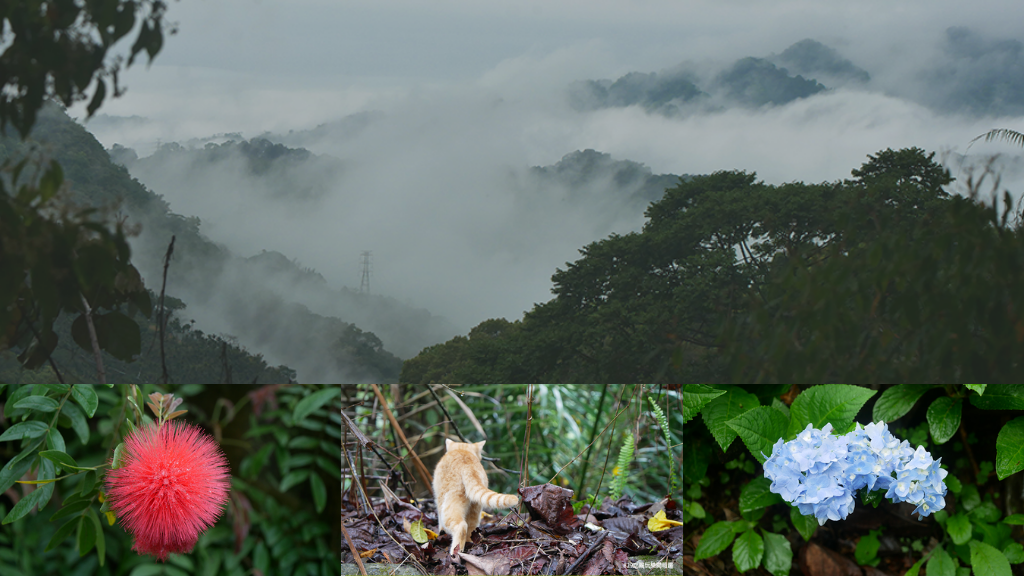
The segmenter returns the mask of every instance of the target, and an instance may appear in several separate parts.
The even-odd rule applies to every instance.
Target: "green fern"
[[[672,445],[669,434],[669,424],[667,419],[660,407],[654,402],[653,398],[648,397],[653,413],[661,428],[669,453],[670,482],[671,486],[671,494],[677,493],[678,487],[678,482],[674,468],[674,460],[671,449]]]
[[[626,438],[620,450],[615,473],[615,477],[612,481],[610,489],[611,491],[611,497],[613,501],[618,500],[621,496],[628,478],[629,466],[632,460],[634,451],[634,438],[631,433],[627,433]]]

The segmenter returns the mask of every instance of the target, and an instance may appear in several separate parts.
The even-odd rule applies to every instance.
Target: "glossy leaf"
[[[713,524],[705,530],[702,536],[695,552],[694,560],[698,561],[718,554],[724,550],[733,542],[735,535],[730,522],[723,521]]]
[[[686,384],[683,391],[684,413],[683,420],[684,424],[697,415],[706,404],[725,393],[725,391],[712,388],[708,386],[699,384]]]
[[[53,450],[48,450],[39,452],[40,456],[49,460],[67,469],[74,469],[79,470],[83,468],[80,468],[72,457],[64,452]]]
[[[1003,553],[1011,564],[1018,564],[1024,562],[1024,547],[1021,543],[1013,542],[1003,547]]]
[[[96,540],[95,524],[83,514],[78,521],[78,529],[76,541],[77,545],[77,549],[81,557],[88,553],[94,547]]]
[[[87,516],[91,521],[95,530],[95,545],[100,566],[104,566],[105,556],[105,539],[101,523],[94,509],[90,507],[87,511]]]
[[[967,543],[971,539],[972,531],[972,526],[968,518],[962,513],[957,513],[949,518],[946,523],[946,529],[955,544],[960,545]]]
[[[996,470],[997,476],[1000,481],[1011,475],[1024,469],[1024,416],[1012,420],[1002,427],[996,439]]]
[[[48,427],[46,423],[33,420],[34,421],[19,422],[10,427],[0,435],[0,442],[15,440],[20,440],[24,438],[36,438],[44,435]]]
[[[321,478],[316,474],[314,473],[309,475],[310,485],[314,500],[315,508],[318,514],[322,513],[326,505],[327,495],[326,488]]]
[[[790,421],[779,411],[771,407],[761,406],[748,411],[727,422],[727,425],[735,431],[757,461],[762,464],[771,454],[773,445],[780,439],[784,438]]]
[[[926,571],[928,576],[955,576],[955,566],[953,561],[949,554],[940,546],[933,551],[926,565]]]
[[[790,516],[791,522],[804,539],[805,541],[809,541],[813,536],[819,525],[816,519],[813,515],[803,515],[796,506],[791,506],[790,511]]]
[[[49,397],[36,395],[37,396],[29,396],[19,401],[15,405],[15,409],[26,409],[35,410],[41,412],[54,412],[57,408],[59,404],[55,399]]]
[[[44,551],[48,552],[58,547],[77,527],[79,519],[77,518],[73,518],[60,527],[51,538]]]
[[[738,434],[728,426],[727,422],[746,412],[760,405],[757,397],[736,387],[729,387],[725,394],[709,402],[702,410],[702,415],[705,423],[714,438],[723,451],[727,450]]]
[[[927,411],[927,419],[933,440],[937,444],[942,444],[948,441],[956,432],[960,425],[962,404],[962,400],[943,396],[933,401]]]
[[[934,386],[926,385],[916,385],[900,384],[884,391],[875,404],[873,411],[873,421],[881,421],[890,422],[904,416],[922,396]]]
[[[91,501],[87,500],[78,500],[78,501],[67,503],[49,518],[51,522],[55,520],[67,517],[73,515],[86,509],[91,505]]]
[[[309,469],[299,470],[289,472],[281,481],[279,489],[282,492],[286,492],[293,486],[306,480],[309,476]]]
[[[851,385],[834,384],[814,386],[800,393],[790,407],[791,419],[787,437],[793,438],[810,423],[815,429],[822,429],[826,423],[831,423],[836,433],[841,433],[851,427],[854,419],[862,406],[874,395],[876,391]]]
[[[1005,555],[999,550],[987,544],[972,539],[969,543],[970,548],[971,564],[975,574],[990,576],[1012,576],[1010,565]]]
[[[75,384],[72,388],[71,392],[74,399],[83,409],[87,417],[92,418],[94,415],[98,405],[98,399],[92,385],[86,384]]]
[[[973,394],[969,396],[970,402],[977,408],[989,410],[1024,410],[1024,385],[1016,384],[1012,385],[1004,385],[992,386],[986,389],[984,395]]]
[[[788,576],[792,565],[793,557],[793,552],[789,541],[782,535],[764,531],[763,533],[764,549],[764,567],[774,576]]]
[[[18,502],[1,522],[5,525],[18,520],[26,515],[46,496],[42,489],[36,489],[26,496],[20,499]]]
[[[71,427],[79,438],[82,444],[87,444],[89,437],[89,428],[85,418],[81,410],[75,405],[66,401],[61,411],[61,418],[66,417],[69,421]]]
[[[769,490],[771,482],[766,478],[762,477],[758,477],[747,483],[743,488],[740,495],[739,502],[740,512],[745,513],[761,509],[783,501],[780,495],[772,492]]]
[[[733,561],[738,571],[742,573],[757,567],[761,563],[764,553],[764,545],[761,537],[753,530],[748,530],[738,537],[733,546]]]

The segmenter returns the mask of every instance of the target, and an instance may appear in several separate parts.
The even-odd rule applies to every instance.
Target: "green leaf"
[[[855,559],[859,565],[870,565],[872,561],[876,558],[880,543],[877,537],[877,531],[873,530],[861,537],[855,549]]]
[[[913,566],[906,572],[904,576],[918,576],[920,569],[926,559],[922,558],[913,564]]]
[[[96,540],[95,525],[84,515],[79,518],[78,527],[77,539],[76,539],[78,551],[81,557],[88,553],[94,547]]]
[[[949,554],[940,546],[934,549],[931,558],[927,561],[927,576],[956,576],[955,564]]]
[[[61,434],[56,427],[49,428],[46,434],[48,449],[66,452],[66,445]]]
[[[782,535],[769,532],[763,530],[764,542],[764,567],[774,576],[788,576],[792,565],[793,558],[793,554],[791,546],[788,540]]]
[[[316,474],[310,474],[309,476],[310,484],[314,500],[315,508],[318,514],[322,513],[326,504],[327,495],[325,486],[321,478]]]
[[[86,414],[89,418],[93,418],[98,405],[98,399],[92,385],[88,384],[76,384],[71,388],[72,396],[77,403],[82,406]]]
[[[41,439],[31,443],[10,461],[6,463],[0,471],[0,493],[5,492],[20,478],[21,478],[35,459],[36,450],[39,448],[43,441]]]
[[[881,421],[890,422],[899,418],[906,414],[920,398],[934,386],[927,385],[913,385],[901,384],[885,390],[876,402],[873,411],[873,422]]]
[[[702,410],[703,419],[710,432],[723,451],[726,451],[738,434],[726,424],[733,419],[749,410],[759,406],[759,401],[755,395],[746,392],[738,388],[732,387],[727,390],[725,394],[709,402]]]
[[[971,403],[977,408],[989,410],[1024,410],[1024,385],[994,385],[986,389],[984,396],[978,395],[970,395],[969,398]]]
[[[998,507],[991,502],[985,502],[971,510],[967,516],[974,522],[985,522],[989,523],[994,522],[998,522],[1002,515],[1002,514]]]
[[[764,546],[761,537],[753,530],[748,530],[738,537],[733,547],[733,560],[737,570],[741,573],[759,566],[764,554]]]
[[[926,415],[933,441],[937,444],[942,444],[948,441],[955,433],[960,425],[961,417],[962,401],[943,396],[932,402],[927,411]]]
[[[66,469],[82,470],[83,468],[79,467],[74,459],[69,455],[64,452],[53,450],[46,450],[39,453],[41,457],[45,458]]]
[[[341,390],[339,386],[329,386],[329,387],[318,391],[300,400],[295,406],[293,413],[293,421],[298,422],[305,418],[310,414],[332,400],[335,396],[340,396]]]
[[[772,402],[771,407],[778,411],[788,420],[790,416],[790,411],[789,407],[778,398],[773,398]]]
[[[761,406],[748,411],[725,423],[736,432],[758,462],[763,464],[772,451],[773,445],[785,436],[789,423],[788,419],[777,410],[771,407]]]
[[[76,518],[70,520],[59,528],[50,540],[44,551],[48,552],[54,549],[58,546],[74,531],[77,526],[78,519]]]
[[[91,500],[78,500],[73,502],[67,503],[49,518],[50,523],[52,521],[70,516],[88,508],[91,504]]]
[[[14,424],[0,435],[0,442],[15,440],[20,440],[24,438],[36,438],[44,435],[48,427],[45,422],[37,421],[33,420]]]
[[[979,492],[977,486],[969,483],[968,485],[964,486],[959,497],[958,501],[965,511],[971,511],[981,503]]]
[[[85,495],[89,493],[93,488],[95,484],[97,477],[97,472],[94,470],[90,470],[84,474],[82,481],[80,483],[80,494]]]
[[[312,449],[317,447],[318,443],[316,439],[308,436],[299,436],[292,439],[288,442],[288,448],[297,449]]]
[[[28,495],[20,499],[11,511],[7,515],[1,523],[5,525],[16,521],[28,514],[44,497],[48,497],[48,494],[45,494],[41,488],[35,490]]]
[[[957,513],[948,519],[946,525],[946,529],[955,544],[960,545],[967,543],[971,539],[972,531],[972,526],[967,516],[962,513]]]
[[[739,500],[739,505],[741,514],[753,511],[767,507],[783,501],[780,495],[773,493],[769,490],[771,482],[766,478],[762,477],[758,477],[747,483],[742,489]]]
[[[89,430],[88,425],[83,414],[79,408],[73,404],[65,402],[61,412],[61,418],[66,417],[70,422],[71,427],[79,438],[82,444],[87,444],[89,437]]]
[[[1012,420],[1002,427],[996,439],[996,468],[997,476],[1000,481],[1013,474],[1024,469],[1024,416]]]
[[[794,437],[810,423],[815,429],[822,429],[826,423],[831,423],[837,433],[841,433],[851,427],[854,419],[862,406],[874,395],[876,391],[851,385],[833,384],[814,386],[800,393],[791,405],[791,419],[787,437]]]
[[[979,396],[983,395],[987,385],[985,384],[966,384],[965,386],[969,389],[975,391]]]
[[[790,511],[790,516],[791,522],[804,539],[805,541],[809,541],[813,536],[819,525],[816,519],[813,515],[802,515],[796,506],[791,506]]]
[[[290,488],[295,485],[306,480],[309,476],[309,469],[290,471],[281,481],[279,490],[282,492],[286,492]]]
[[[1011,572],[1010,565],[1005,555],[997,549],[987,544],[974,540],[969,541],[971,560],[971,564],[975,574],[989,576],[1011,576]]]
[[[156,576],[164,573],[163,567],[156,564],[143,564],[135,567],[129,575],[130,576]]]
[[[116,447],[113,454],[112,461],[111,469],[114,470],[121,468],[124,463],[123,461],[124,455],[124,442],[120,442]]]
[[[105,539],[101,523],[94,509],[90,507],[88,510],[88,517],[90,518],[95,529],[95,544],[100,566],[104,566],[105,554]]]
[[[55,399],[44,396],[29,396],[17,402],[14,406],[17,409],[28,409],[43,412],[52,412],[56,410],[59,404]]]
[[[1018,564],[1024,562],[1024,546],[1017,542],[1013,542],[1004,547],[1003,553],[1011,564]]]
[[[735,534],[731,526],[732,522],[722,521],[711,525],[703,534],[695,552],[694,560],[698,561],[718,554],[727,548],[733,541]]]
[[[1003,523],[1014,525],[1024,525],[1024,514],[1013,514],[1002,520]]]
[[[691,501],[689,507],[689,512],[694,518],[702,519],[706,517],[706,513],[700,503],[696,501]]]
[[[944,482],[950,491],[956,494],[960,493],[962,489],[962,485],[958,478],[950,474],[944,479]]]
[[[692,483],[696,483],[705,477],[707,469],[712,453],[713,449],[709,440],[698,438],[688,438],[685,443],[685,448],[683,451],[683,475],[685,480]]]
[[[686,384],[683,391],[684,413],[683,420],[684,424],[696,416],[706,404],[725,393],[725,391],[712,388],[708,386],[697,384]]]
[[[261,571],[262,573],[266,574],[269,569],[270,557],[265,544],[263,542],[259,542],[254,549],[253,560],[254,567]]]

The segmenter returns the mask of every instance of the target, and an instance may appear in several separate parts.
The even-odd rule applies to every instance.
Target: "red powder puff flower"
[[[138,429],[125,439],[121,468],[108,472],[106,479],[107,498],[124,526],[135,538],[134,550],[140,554],[150,554],[164,562],[169,553],[190,553],[200,534],[214,524],[222,512],[229,496],[228,463],[215,440],[194,425],[177,422],[167,422],[160,427],[152,426]]]

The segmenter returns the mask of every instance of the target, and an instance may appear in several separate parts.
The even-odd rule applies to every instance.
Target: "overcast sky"
[[[106,147],[118,141],[148,155],[157,142],[239,131],[247,138],[263,133],[305,129],[361,111],[382,110],[387,118],[357,141],[328,143],[313,151],[353,161],[357,167],[340,196],[310,213],[248,203],[244,227],[236,225],[243,192],[213,198],[184,190],[160,189],[174,211],[203,218],[203,231],[243,256],[274,249],[320,271],[335,285],[359,286],[358,252],[374,250],[374,287],[446,316],[464,330],[489,317],[517,318],[534,303],[550,299],[550,275],[595,236],[579,214],[548,213],[528,227],[506,215],[514,193],[495,184],[513,167],[552,164],[573,150],[590,148],[646,164],[657,173],[706,173],[723,169],[751,169],[768,182],[835,180],[846,177],[872,153],[887,147],[918,146],[941,153],[962,152],[973,137],[995,126],[1024,130],[1022,118],[989,118],[933,111],[900,95],[913,92],[916,72],[939,57],[946,28],[960,25],[991,39],[1023,39],[1024,3],[1019,0],[856,0],[750,1],[454,0],[410,1],[262,0],[185,0],[170,3],[168,18],[179,26],[151,67],[137,65],[123,77],[128,93],[103,105],[103,115],[145,117],[151,122],[135,127],[89,124]],[[768,110],[729,110],[716,114],[670,118],[633,108],[577,113],[565,104],[565,88],[573,79],[616,78],[630,71],[659,71],[687,61],[699,65],[725,65],[742,56],[770,56],[807,37],[821,41],[873,75],[871,90],[838,90]],[[994,145],[973,149],[1013,152]],[[543,242],[513,236],[524,231]]]

